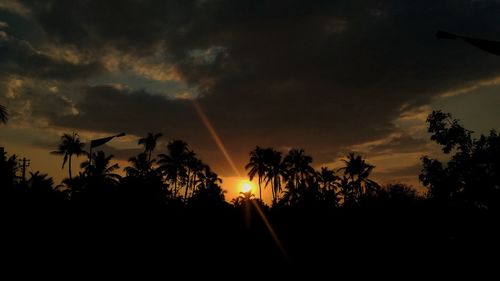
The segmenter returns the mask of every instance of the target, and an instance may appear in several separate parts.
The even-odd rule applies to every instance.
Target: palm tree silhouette
[[[261,187],[262,178],[264,177],[266,170],[266,157],[265,149],[263,149],[258,146],[255,149],[250,152],[250,159],[249,163],[245,165],[245,169],[248,170],[248,175],[251,182],[256,175],[258,176],[259,196],[260,200],[262,200]]]
[[[192,189],[192,194],[194,193],[196,185],[196,181],[198,176],[203,169],[204,164],[197,158],[195,153],[192,151],[188,150],[186,157],[185,166],[186,164],[187,173],[185,185],[185,191],[184,198],[187,199],[188,195],[190,189]]]
[[[336,175],[334,170],[326,167],[321,167],[320,171],[316,172],[315,178],[317,182],[318,186],[322,192],[324,198],[329,202],[337,205],[339,200],[338,193],[337,189],[342,187],[342,183],[340,178]]]
[[[146,137],[139,139],[138,144],[144,146],[144,153],[147,153],[148,155],[148,161],[152,161],[151,160],[152,153],[156,147],[158,138],[159,138],[163,135],[160,133],[158,133],[154,134],[150,132],[149,132]]]
[[[327,191],[336,189],[336,185],[335,184],[339,178],[339,177],[335,175],[335,171],[326,167],[321,167],[321,169],[316,175],[317,180],[320,185],[322,185],[322,188]]]
[[[172,140],[167,146],[168,154],[160,154],[158,162],[160,171],[165,175],[167,179],[173,182],[174,186],[173,195],[177,197],[177,192],[178,182],[185,180],[187,176],[186,163],[189,156],[189,151],[185,142],[180,140]]]
[[[91,165],[88,161],[83,162],[80,167],[84,169],[84,174],[92,180],[92,181],[101,183],[104,182],[111,184],[117,183],[117,180],[121,178],[118,174],[112,173],[116,170],[119,169],[119,165],[115,163],[116,164],[111,164],[111,159],[115,156],[113,155],[106,156],[103,151],[98,151],[97,153],[93,153]]]
[[[129,160],[128,161],[133,165],[129,167],[125,167],[124,170],[128,176],[139,178],[145,178],[150,172],[152,167],[152,163],[154,160],[153,158],[153,161],[148,160],[148,155],[145,153],[141,153],[137,155],[137,156],[129,158]]]
[[[279,194],[281,191],[281,179],[286,177],[286,170],[282,160],[282,153],[271,148],[265,149],[265,167],[266,165],[265,175],[266,185],[271,184],[273,204],[277,202],[279,198]]]
[[[311,176],[314,175],[315,171],[310,165],[312,162],[312,157],[306,155],[303,149],[291,149],[288,154],[284,159],[284,164],[287,169],[291,181],[295,186],[296,191],[302,183],[303,184],[306,179]]]
[[[194,159],[189,159],[187,164],[191,172],[191,176],[188,180],[189,184],[189,188],[191,189],[191,196],[193,196],[196,190],[197,186],[204,174],[203,173],[204,170],[207,165],[205,164],[200,160],[196,158],[192,158]]]
[[[54,182],[52,177],[48,177],[48,175],[46,174],[41,174],[38,170],[34,173],[30,172],[30,177],[28,181],[27,182],[28,187],[36,192],[45,193],[52,192],[55,190],[53,184],[54,186]]]
[[[5,124],[8,120],[8,112],[5,106],[1,105],[0,106],[0,122]]]
[[[64,155],[62,167],[63,169],[67,161],[69,168],[69,179],[72,180],[72,168],[71,170],[72,156],[74,155],[77,157],[86,153],[83,148],[84,148],[85,144],[81,142],[77,133],[76,135],[73,131],[72,135],[66,134],[61,137],[57,152],[55,151],[51,152],[51,154]]]
[[[368,163],[359,155],[352,153],[347,154],[347,159],[342,159],[346,166],[340,168],[339,171],[343,171],[345,176],[349,179],[349,183],[354,192],[358,195],[358,197],[370,190],[378,187],[379,185],[375,182],[369,179],[368,178],[374,166]]]
[[[222,179],[220,178],[219,178],[218,174],[212,171],[209,165],[203,165],[202,168],[201,173],[199,173],[199,180],[200,186],[205,187],[216,185],[219,183],[222,183]]]

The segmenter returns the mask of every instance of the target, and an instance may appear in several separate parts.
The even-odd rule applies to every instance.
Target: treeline
[[[254,200],[262,204],[262,189],[270,188],[272,196],[271,207],[311,206],[324,208],[385,206],[414,207],[423,203],[444,206],[454,206],[489,209],[498,207],[500,202],[500,136],[493,130],[488,136],[472,137],[472,132],[464,128],[449,114],[436,111],[428,116],[429,131],[432,140],[441,145],[444,153],[451,155],[447,164],[426,156],[422,157],[421,181],[429,189],[425,195],[420,195],[410,186],[403,184],[390,184],[383,187],[369,177],[374,168],[362,156],[350,153],[343,160],[344,166],[336,170],[325,167],[315,170],[312,166],[313,159],[301,149],[291,149],[285,154],[272,148],[262,148],[258,146],[250,152],[247,168],[249,180],[258,179],[258,194],[242,193],[231,201],[233,206],[241,206],[245,201]],[[129,159],[130,165],[124,168],[125,176],[121,176],[116,173],[121,167],[112,162],[113,155],[106,155],[102,150],[88,154],[76,133],[62,135],[58,149],[51,153],[63,156],[62,168],[68,167],[68,177],[59,185],[55,185],[52,178],[39,172],[31,173],[26,177],[19,177],[18,157],[4,153],[0,160],[1,192],[3,198],[42,202],[49,199],[51,204],[58,202],[87,202],[105,204],[184,205],[189,204],[213,206],[227,205],[219,176],[192,151],[184,141],[174,140],[169,142],[164,152],[154,157],[158,140],[163,135],[150,133],[137,141],[143,148],[143,152]],[[72,176],[72,158],[81,156],[89,158],[81,164],[78,175]]]

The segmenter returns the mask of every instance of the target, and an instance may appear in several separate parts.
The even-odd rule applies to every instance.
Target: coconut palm
[[[152,153],[156,147],[158,138],[159,138],[163,135],[160,133],[158,133],[154,134],[149,132],[146,137],[139,139],[138,144],[144,146],[144,153],[147,153],[148,157],[148,161],[152,161],[151,160]]]
[[[192,151],[188,151],[186,157],[185,166],[186,164],[187,174],[185,184],[185,189],[184,198],[187,199],[189,189],[193,188],[194,193],[194,189],[196,182],[195,182],[197,174],[198,173],[200,172],[203,164],[202,163],[196,156],[196,154]]]
[[[168,154],[160,154],[158,162],[159,166],[159,170],[165,175],[167,179],[174,184],[173,195],[176,196],[178,191],[178,183],[186,179],[187,176],[186,163],[189,156],[189,151],[185,142],[180,140],[172,140],[167,146]]]
[[[262,201],[261,187],[261,183],[266,171],[266,155],[265,150],[258,146],[250,152],[250,159],[249,163],[245,165],[245,169],[248,170],[248,174],[250,181],[256,176],[258,177],[259,197]]]
[[[41,174],[38,170],[34,173],[30,172],[30,177],[27,183],[28,186],[32,191],[42,193],[48,193],[53,192],[55,191],[53,178],[48,176],[47,174]]]
[[[201,173],[199,173],[199,179],[198,181],[202,187],[206,187],[219,184],[219,183],[223,183],[221,178],[219,178],[218,174],[212,171],[209,165],[204,165],[203,164]]]
[[[322,187],[325,190],[332,190],[336,189],[336,185],[335,184],[339,178],[339,177],[335,175],[335,171],[326,167],[321,167],[320,171],[316,173],[316,177],[318,182]]]
[[[129,158],[129,160],[128,160],[132,165],[128,167],[125,167],[124,170],[128,176],[139,178],[144,178],[148,175],[151,170],[152,163],[153,162],[148,160],[148,155],[145,153],[141,153],[137,155],[137,156]]]
[[[346,165],[338,170],[343,171],[344,175],[349,179],[349,183],[354,192],[359,196],[371,190],[378,188],[380,186],[375,182],[368,178],[374,166],[368,163],[359,155],[352,153],[347,154],[347,159],[341,159]]]
[[[312,157],[305,154],[304,149],[291,149],[288,154],[284,159],[284,164],[287,169],[291,182],[295,185],[295,189],[298,189],[300,185],[304,183],[307,178],[314,175],[315,171],[311,166],[312,161]]]
[[[272,193],[273,203],[276,203],[278,201],[281,190],[281,180],[286,177],[286,170],[283,162],[282,161],[282,153],[271,148],[265,149],[265,162],[266,168],[265,175],[266,185],[270,184],[272,189]]]
[[[51,154],[63,155],[63,160],[62,169],[65,165],[68,161],[69,178],[71,181],[72,177],[72,156],[74,155],[78,157],[86,153],[83,148],[84,148],[85,144],[80,141],[78,134],[72,133],[72,135],[68,134],[65,134],[61,137],[58,149],[59,150],[51,152]]]
[[[190,160],[187,164],[191,173],[188,180],[189,184],[189,189],[191,189],[191,196],[193,196],[196,190],[197,186],[204,174],[204,170],[207,165],[205,164],[200,160],[196,158]]]
[[[121,178],[118,174],[112,173],[116,170],[119,169],[119,165],[115,163],[116,164],[111,164],[111,159],[115,156],[113,155],[106,156],[103,151],[98,151],[97,153],[93,153],[91,165],[88,161],[83,162],[80,167],[84,169],[84,175],[94,182],[100,182],[98,183],[106,182],[110,184],[115,184]]]

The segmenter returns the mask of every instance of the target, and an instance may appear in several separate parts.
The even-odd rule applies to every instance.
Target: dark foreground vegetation
[[[422,158],[421,182],[429,189],[426,195],[419,195],[412,187],[402,184],[381,186],[369,178],[373,167],[359,155],[347,154],[344,167],[338,170],[323,168],[316,172],[311,166],[312,158],[299,149],[290,150],[285,156],[273,149],[258,147],[250,153],[250,160],[246,168],[250,178],[258,178],[259,189],[270,188],[273,196],[272,205],[265,205],[256,194],[244,193],[230,203],[225,200],[219,177],[181,141],[170,141],[164,154],[153,157],[159,135],[150,134],[138,142],[144,146],[144,152],[130,159],[130,166],[125,168],[126,176],[122,177],[114,173],[119,167],[101,151],[92,154],[92,161],[84,162],[78,175],[68,174],[62,185],[55,185],[51,178],[37,172],[20,178],[16,156],[4,153],[0,160],[1,248],[8,262],[29,270],[34,264],[40,270],[52,272],[67,270],[78,276],[101,269],[121,274],[136,270],[169,274],[219,274],[227,277],[235,271],[244,276],[269,270],[283,274],[305,271],[325,273],[329,276],[367,274],[405,270],[408,274],[435,269],[454,271],[469,268],[476,262],[482,263],[482,269],[493,270],[498,259],[500,188],[500,138],[493,130],[489,135],[476,138],[448,114],[437,111],[428,117],[430,138],[442,146],[443,152],[449,156],[446,163],[426,157]],[[63,165],[71,165],[72,156],[87,155],[76,134],[62,136],[59,148],[54,153],[63,155]]]

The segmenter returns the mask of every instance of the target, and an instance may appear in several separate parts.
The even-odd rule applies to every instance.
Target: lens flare
[[[207,129],[231,168],[236,175],[241,176],[233,161],[216,131],[202,109],[200,105],[195,99],[191,99],[193,105],[200,119]],[[279,239],[270,222],[267,218],[265,214],[261,209],[259,205],[253,200],[252,201],[253,205],[266,226],[271,236],[282,253],[286,257],[288,257]],[[241,186],[241,190],[247,189],[251,192],[253,185],[250,181],[248,184]]]

